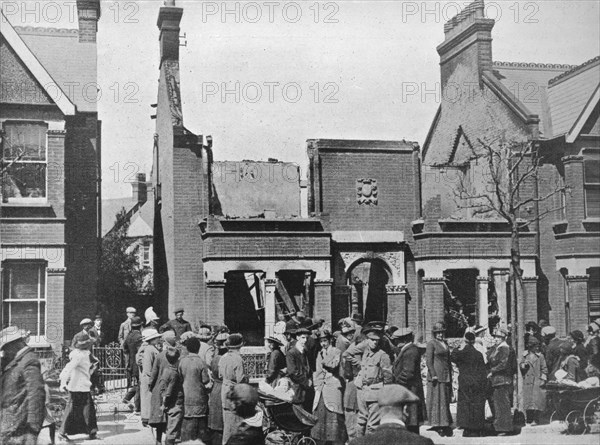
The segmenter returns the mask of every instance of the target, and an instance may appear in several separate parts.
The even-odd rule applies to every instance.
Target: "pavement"
[[[127,405],[120,403],[123,396],[122,391],[112,391],[97,398],[98,435],[96,440],[89,440],[87,435],[76,435],[70,436],[70,444],[101,445],[113,444],[118,445],[155,445],[153,429],[142,425],[140,416],[130,412]],[[554,422],[548,425],[527,426],[523,428],[521,434],[515,436],[497,437],[467,438],[462,437],[462,430],[454,429],[454,437],[442,437],[432,431],[428,431],[428,426],[421,426],[421,435],[432,439],[435,444],[477,445],[492,444],[497,445],[510,444],[539,445],[600,445],[600,434],[568,435],[564,433],[566,426],[563,422]],[[44,428],[38,439],[38,445],[48,445],[50,441],[48,428]],[[59,439],[57,434],[56,443],[61,444],[68,443]]]

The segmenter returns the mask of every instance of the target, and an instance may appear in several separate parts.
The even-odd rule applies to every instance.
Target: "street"
[[[87,435],[70,436],[72,444],[82,444],[91,445],[100,444],[131,445],[151,445],[155,443],[152,428],[142,426],[140,416],[129,412],[126,406],[120,402],[122,395],[119,391],[109,393],[99,399],[98,408],[98,440],[88,440]],[[600,438],[600,434],[572,435],[561,434],[561,425],[554,423],[550,425],[532,426],[525,427],[520,435],[504,437],[462,438],[462,430],[454,430],[454,437],[441,437],[434,432],[427,431],[428,426],[421,426],[421,434],[432,439],[437,444],[468,444],[492,444],[499,445],[503,444],[554,445],[598,445]],[[45,445],[50,444],[48,428],[43,428],[38,440],[38,445]],[[455,414],[455,403],[452,407],[453,414]],[[57,444],[61,442],[57,438]]]

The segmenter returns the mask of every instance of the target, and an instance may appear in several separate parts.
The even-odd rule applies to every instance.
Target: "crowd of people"
[[[525,338],[526,350],[519,358],[511,346],[510,329],[496,328],[492,334],[485,326],[471,326],[458,346],[452,347],[445,339],[445,325],[440,321],[432,327],[432,339],[425,345],[416,342],[411,327],[398,328],[381,322],[364,323],[359,314],[340,320],[334,330],[322,320],[312,320],[299,312],[276,323],[272,334],[265,338],[269,351],[264,380],[258,383],[258,391],[291,403],[315,420],[310,435],[319,444],[378,444],[401,443],[432,444],[431,440],[419,435],[421,425],[426,424],[441,436],[453,436],[455,427],[463,429],[463,437],[516,434],[520,431],[513,418],[513,390],[517,372],[523,375],[523,398],[527,422],[540,422],[547,409],[544,385],[549,381],[582,387],[597,386],[600,373],[600,318],[589,325],[587,339],[580,330],[571,332],[566,340],[557,338],[555,329],[543,321],[527,323]],[[135,308],[127,308],[127,321],[122,323],[118,336],[126,358],[129,389],[123,400],[135,414],[139,414],[143,425],[152,428],[157,445],[199,440],[207,444],[264,444],[263,413],[258,404],[258,392],[249,382],[240,350],[244,344],[243,335],[229,332],[228,327],[202,325],[196,330],[183,318],[184,308],[176,309],[175,318],[162,325],[152,308],[146,309],[144,319],[138,317]],[[45,393],[39,361],[27,344],[27,332],[13,327],[0,332],[2,354],[1,443],[34,444],[43,422]],[[70,394],[59,433],[62,439],[69,440],[69,435],[86,433],[92,439],[97,436],[98,428],[92,394],[104,391],[102,382],[94,376],[97,363],[92,347],[103,340],[101,317],[81,320],[81,330],[72,339],[69,361],[60,374],[60,386]],[[453,393],[453,362],[458,369],[458,393]],[[457,400],[457,414],[454,422],[449,405]],[[493,428],[486,416],[486,402],[491,410]],[[426,362],[426,379],[422,378],[422,355]]]

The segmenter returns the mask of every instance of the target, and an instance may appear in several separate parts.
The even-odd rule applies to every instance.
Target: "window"
[[[35,262],[5,262],[3,266],[2,309],[2,326],[12,325],[28,330],[35,336],[45,335],[46,315],[46,268],[45,263]]]
[[[143,266],[150,266],[150,249],[151,245],[149,240],[144,240],[143,244],[142,261]]]
[[[586,218],[596,218],[600,217],[600,153],[595,153],[591,154],[586,154],[584,160],[584,178],[585,200],[585,214]]]
[[[16,122],[6,121],[3,126],[4,134],[2,148],[2,197],[4,202],[46,202],[47,167],[47,124],[38,122]]]
[[[594,320],[600,317],[600,268],[592,268],[588,270],[589,276],[588,286],[589,308],[589,317],[590,321]]]

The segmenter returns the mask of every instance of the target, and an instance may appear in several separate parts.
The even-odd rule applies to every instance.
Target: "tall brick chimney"
[[[160,31],[159,41],[160,51],[160,59],[161,63],[166,60],[179,60],[179,46],[180,24],[183,12],[182,8],[175,7],[175,1],[172,0],[164,2],[166,6],[160,8],[157,24]]]
[[[445,86],[458,64],[473,68],[479,80],[482,72],[492,69],[492,39],[491,32],[495,23],[493,19],[485,18],[485,6],[483,0],[476,0],[464,8],[460,13],[448,21],[444,26],[445,41],[436,48],[440,57],[442,87]]]
[[[140,204],[144,204],[147,200],[147,186],[146,177],[145,173],[137,173],[136,180],[132,182],[132,186],[133,198],[135,200]]]
[[[78,17],[79,38],[79,42],[84,43],[96,43],[97,26],[101,13],[100,0],[77,0],[76,2]]]

